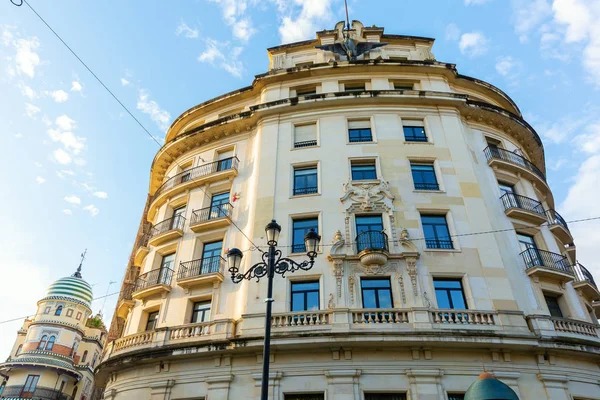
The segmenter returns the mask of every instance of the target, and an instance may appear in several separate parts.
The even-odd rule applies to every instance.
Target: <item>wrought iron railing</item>
[[[218,172],[238,168],[239,160],[236,156],[212,162],[194,168],[188,169],[170,178],[161,185],[156,191],[154,195],[154,199],[162,193],[183,183],[205,176]]]
[[[372,142],[373,140],[372,136],[357,136],[353,137],[350,137],[349,140],[350,143],[369,142]]]
[[[294,142],[294,148],[299,148],[315,146],[317,145],[317,140],[310,140],[306,141]]]
[[[72,400],[72,396],[55,389],[37,386],[34,390],[25,390],[25,386],[6,386],[1,394],[1,398],[27,399],[44,400]]]
[[[585,267],[579,263],[576,263],[576,264],[572,266],[574,271],[575,271],[576,281],[581,282],[588,282],[597,288],[597,286],[594,279],[592,274]]]
[[[426,248],[429,249],[454,249],[453,243],[451,239],[445,239],[443,240],[439,239],[425,239]]]
[[[164,220],[154,225],[151,229],[149,233],[149,238],[156,236],[169,231],[178,229],[183,230],[185,222],[185,218],[180,215]]]
[[[132,283],[128,283],[123,286],[122,292],[121,290],[120,295],[120,300],[132,300],[132,294],[135,290],[136,285]]]
[[[192,211],[191,221],[191,225],[210,220],[219,218],[228,217],[231,213],[233,206],[229,203],[224,203],[226,204],[214,205],[210,207],[200,209]]]
[[[405,141],[410,142],[427,142],[428,140],[427,136],[421,135],[406,135],[405,133]]]
[[[414,185],[415,190],[439,190],[439,184],[437,183],[431,183],[419,182],[415,182]]]
[[[173,274],[173,271],[170,267],[164,266],[157,269],[152,270],[146,273],[142,274],[137,278],[135,288],[135,292],[152,286],[163,284],[170,285]],[[170,262],[169,266],[173,264]]]
[[[542,204],[538,201],[534,199],[512,193],[504,193],[500,198],[505,210],[508,210],[512,208],[517,208],[543,215],[546,214]]]
[[[379,250],[388,252],[389,250],[388,236],[382,231],[366,231],[357,235],[356,240],[357,252],[361,253],[360,252],[364,250]]]
[[[547,216],[549,225],[559,225],[566,229],[568,232],[569,230],[566,220],[565,222],[565,220],[559,213],[552,209],[546,211]]]
[[[543,172],[536,166],[533,163],[522,156],[510,151],[493,146],[489,146],[484,149],[484,152],[488,161],[493,158],[499,159],[505,161],[524,167],[538,176],[543,180],[546,181],[546,178]]]
[[[301,195],[310,194],[314,194],[318,192],[318,187],[304,187],[302,188],[294,188],[293,192],[294,196]]]
[[[548,269],[553,270],[571,275],[574,275],[573,269],[569,264],[568,259],[560,254],[534,248],[529,248],[521,253],[527,269],[535,267],[542,267]]]
[[[177,276],[177,280],[185,279],[196,276],[214,273],[222,272],[222,266],[225,261],[223,257],[219,256],[214,256],[212,257],[206,257],[186,262],[180,262],[179,270]]]

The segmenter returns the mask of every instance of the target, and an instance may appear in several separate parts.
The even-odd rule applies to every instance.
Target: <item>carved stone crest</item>
[[[343,202],[350,200],[360,211],[373,211],[377,205],[383,206],[389,211],[392,207],[391,201],[392,202],[394,198],[389,189],[389,184],[387,181],[381,180],[382,181],[374,182],[354,184],[350,181],[343,184],[344,195],[339,199]]]

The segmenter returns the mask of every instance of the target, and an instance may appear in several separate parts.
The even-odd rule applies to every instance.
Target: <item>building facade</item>
[[[45,297],[38,301],[36,314],[31,319],[26,319],[18,334],[12,350],[6,362],[0,364],[0,398],[7,399],[73,400],[91,400],[99,392],[94,385],[94,369],[100,362],[107,336],[107,332],[99,315],[93,316],[91,308],[92,288],[81,276],[80,267],[72,276],[60,279],[51,285]]]
[[[374,400],[379,399],[459,400],[484,367],[524,399],[600,399],[600,342],[595,310],[600,294],[590,273],[576,262],[576,248],[567,224],[555,210],[553,194],[546,180],[543,142],[508,95],[486,82],[459,74],[454,65],[435,60],[430,38],[384,34],[384,29],[354,21],[349,34],[358,48],[386,42],[354,59],[314,46],[341,46],[344,40],[343,22],[312,40],[269,48],[270,70],[254,79],[252,85],[195,106],[176,119],[151,167],[149,194],[111,328],[112,340],[97,371],[97,380],[106,386],[105,399],[257,399],[260,391],[266,281],[233,283],[223,257],[229,247],[243,250],[242,272],[259,261],[266,244],[264,226],[274,218],[283,227],[278,244],[283,255],[299,261],[306,259],[302,236],[313,228],[323,237],[313,269],[275,278],[269,387],[272,399]]]

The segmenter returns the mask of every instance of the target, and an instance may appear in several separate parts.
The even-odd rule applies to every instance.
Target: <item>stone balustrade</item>
[[[150,344],[153,342],[156,332],[157,331],[148,331],[126,336],[118,339],[114,341],[113,347],[113,351],[119,351],[130,348],[135,347],[141,347],[145,345]]]
[[[291,312],[285,313],[280,313],[272,315],[272,327],[277,328],[285,327],[306,326],[325,325],[329,325],[329,319],[330,311],[316,310],[314,311]]]
[[[446,324],[491,325],[496,325],[495,318],[496,312],[492,311],[462,310],[435,310],[431,312],[432,321],[437,324]]]
[[[388,324],[409,323],[409,310],[393,309],[362,309],[360,310],[351,310],[352,322],[354,324],[370,324],[374,323],[383,324]]]
[[[598,337],[598,329],[597,325],[591,323],[569,319],[563,318],[551,318],[554,325],[554,329],[559,332],[565,332],[569,333],[585,335],[594,337]]]
[[[557,338],[582,340],[587,341],[591,341],[598,344],[600,340],[599,330],[598,332],[599,325],[585,321],[556,317],[551,317],[547,315],[529,315],[526,318],[532,332],[544,338]]]

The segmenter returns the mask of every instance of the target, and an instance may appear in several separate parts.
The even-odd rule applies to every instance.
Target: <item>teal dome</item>
[[[470,386],[465,394],[464,400],[519,400],[517,394],[507,385],[497,379],[490,373],[484,372],[479,377],[479,379]]]
[[[91,286],[79,276],[74,276],[61,278],[52,284],[49,288],[46,297],[66,297],[85,304],[89,308],[91,308],[91,303],[93,296]]]

